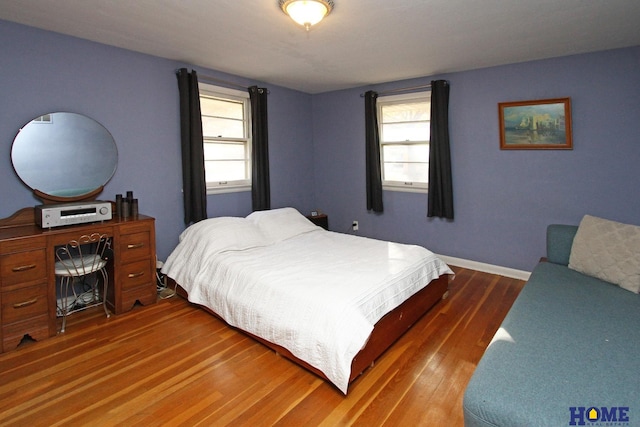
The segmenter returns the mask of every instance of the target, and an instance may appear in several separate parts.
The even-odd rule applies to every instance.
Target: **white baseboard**
[[[437,255],[448,264],[461,267],[488,273],[494,274],[526,281],[529,279],[531,272],[504,267],[483,263],[475,261],[458,258],[442,255]]]

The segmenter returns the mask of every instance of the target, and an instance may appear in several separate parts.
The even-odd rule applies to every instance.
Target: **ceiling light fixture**
[[[334,6],[334,2],[331,0],[279,0],[280,6],[285,14],[289,15],[295,22],[305,27],[308,32],[310,27],[318,23],[326,16],[330,13]]]

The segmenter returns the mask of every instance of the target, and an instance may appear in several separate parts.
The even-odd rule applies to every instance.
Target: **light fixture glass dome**
[[[314,25],[321,21],[324,17],[330,13],[333,7],[333,1],[323,0],[280,0],[280,5],[283,11],[299,24],[305,27],[308,31],[312,25]]]

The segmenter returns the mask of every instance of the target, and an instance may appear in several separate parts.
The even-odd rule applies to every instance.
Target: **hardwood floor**
[[[479,359],[523,285],[522,281],[454,267],[457,277],[451,282],[449,297],[437,305],[419,321],[378,360],[376,365],[352,384],[346,397],[334,387],[178,297],[163,300],[149,307],[136,306],[132,312],[106,319],[100,307],[69,316],[66,334],[40,342],[25,342],[16,350],[0,355],[0,425],[42,426],[69,425],[280,425],[284,426],[319,425],[462,426],[462,394]]]

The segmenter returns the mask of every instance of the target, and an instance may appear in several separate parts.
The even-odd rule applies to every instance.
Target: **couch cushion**
[[[540,263],[535,269],[502,324],[478,365],[467,387],[464,398],[465,427],[490,426],[570,426],[571,407],[629,407],[633,423],[640,423],[640,364],[638,360],[640,352],[640,297],[611,284],[552,263]]]
[[[640,293],[640,226],[636,226],[585,215],[580,224],[573,242],[569,263],[569,268],[583,273],[615,284],[634,293]]]
[[[555,263],[565,265],[565,266],[569,264],[571,249],[578,226],[559,224],[552,224],[547,227],[547,261]]]

